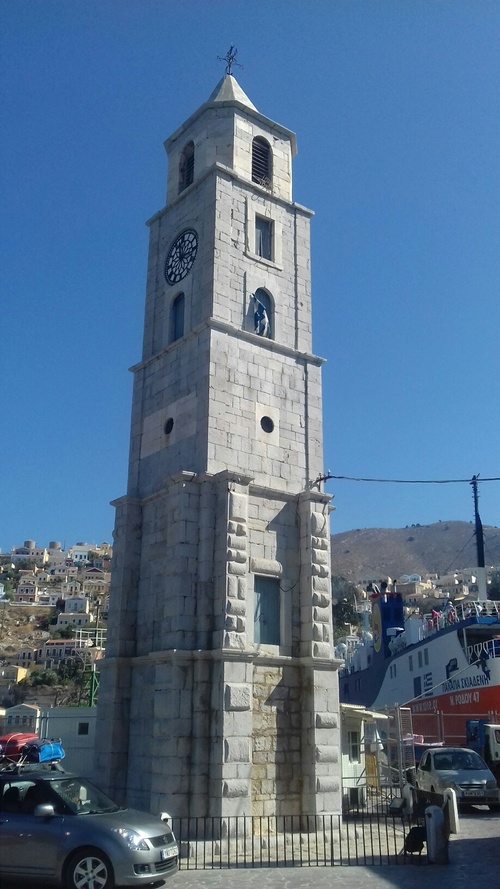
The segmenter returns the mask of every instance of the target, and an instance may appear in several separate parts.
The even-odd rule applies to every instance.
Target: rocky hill
[[[418,525],[399,529],[375,528],[349,531],[331,536],[332,573],[353,581],[360,581],[367,577],[391,577],[396,579],[403,574],[417,573],[423,575],[431,573],[443,574],[455,570],[475,566],[477,562],[474,524],[465,522],[449,521],[422,526]],[[500,528],[484,526],[485,561],[487,565],[500,565]]]
[[[40,606],[11,606],[7,600],[1,600],[0,605],[0,670],[4,665],[17,663],[17,652],[24,647],[37,647],[42,642],[50,637],[50,633],[39,628],[44,618],[49,618],[53,609]],[[23,687],[21,692],[15,693],[8,694],[4,688],[0,694],[0,706],[8,707],[22,700],[29,704],[36,704],[41,707],[60,706],[73,703],[77,698],[79,691],[72,682],[67,681],[63,684],[29,686]]]
[[[12,605],[5,599],[0,602],[0,659],[6,662],[13,662],[19,649],[25,646],[35,647],[50,636],[49,632],[40,629],[40,624],[44,618],[48,619],[52,611],[50,607],[32,606],[18,606]]]

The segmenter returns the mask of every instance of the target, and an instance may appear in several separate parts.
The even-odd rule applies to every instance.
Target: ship
[[[482,528],[477,508],[477,476],[472,481],[474,487],[478,565],[478,596],[476,600],[449,601],[441,611],[433,608],[427,613],[405,614],[403,598],[392,583],[369,588],[369,597],[361,608],[365,615],[365,627],[359,636],[350,636],[335,650],[345,663],[339,672],[339,694],[341,703],[360,705],[376,711],[399,706],[411,709],[414,736],[428,743],[465,744],[466,720],[484,718],[487,722],[500,723],[500,602],[487,599]]]

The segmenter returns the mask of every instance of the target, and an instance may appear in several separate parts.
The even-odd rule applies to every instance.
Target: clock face
[[[198,237],[196,231],[189,229],[181,233],[174,241],[167,255],[165,266],[165,277],[168,283],[172,285],[180,281],[190,272],[196,257],[198,246]]]

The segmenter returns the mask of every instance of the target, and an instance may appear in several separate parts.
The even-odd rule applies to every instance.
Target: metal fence
[[[346,815],[274,816],[241,816],[222,818],[174,818],[172,824],[180,849],[179,868],[184,869],[211,869],[315,866],[322,867],[360,865],[398,865],[415,862],[423,850],[412,853],[404,847],[410,830],[416,825],[416,819],[406,816],[357,811]]]

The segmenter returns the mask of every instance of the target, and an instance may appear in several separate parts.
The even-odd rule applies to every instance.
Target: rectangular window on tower
[[[255,253],[262,258],[269,260],[273,260],[273,224],[272,220],[262,217],[256,215],[255,220]]]
[[[278,578],[255,576],[254,591],[254,643],[263,644],[280,645],[280,582]]]

